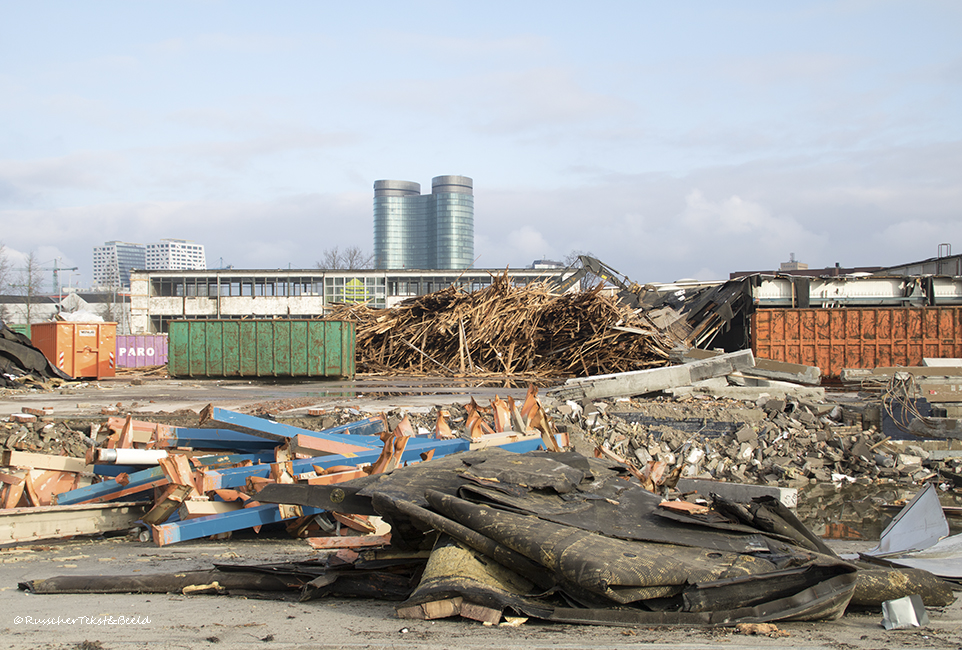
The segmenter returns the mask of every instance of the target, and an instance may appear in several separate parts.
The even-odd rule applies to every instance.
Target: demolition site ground
[[[880,624],[881,611],[851,612],[832,622],[780,622],[768,635],[743,633],[728,627],[660,626],[617,627],[550,623],[531,619],[519,625],[488,625],[456,617],[433,620],[401,620],[395,614],[395,603],[380,600],[329,597],[305,602],[233,596],[162,594],[33,594],[17,589],[20,583],[60,576],[118,576],[203,570],[215,563],[274,563],[303,561],[326,554],[267,526],[259,535],[248,529],[221,540],[193,540],[162,547],[122,534],[0,546],[0,628],[8,648],[195,648],[199,647],[430,648],[762,648],[777,645],[788,648],[962,648],[962,606],[958,600],[945,608],[928,608],[930,623],[927,627],[886,631]],[[5,391],[0,394],[0,414],[18,413],[23,407],[48,408],[74,430],[103,420],[106,413],[132,414],[139,419],[180,426],[197,426],[197,414],[208,405],[259,415],[269,415],[306,428],[328,428],[354,412],[427,413],[440,404],[453,410],[473,398],[482,403],[497,396],[524,399],[527,385],[401,378],[311,382],[182,380],[134,375],[65,386],[55,391]],[[893,511],[882,508],[866,481],[847,489],[860,490],[855,507],[833,483],[816,481],[815,457],[798,476],[768,476],[799,487],[799,515],[817,533],[827,520],[846,521],[866,535],[879,531]],[[572,443],[587,454],[599,437],[640,459],[646,444],[632,422],[614,422],[602,411],[569,427]],[[856,541],[828,540],[829,547],[840,554],[867,550],[876,544],[870,537]],[[919,487],[910,483],[914,465],[881,468],[902,479],[900,497],[910,497]],[[724,413],[741,407],[713,399],[694,403],[712,410],[712,422],[725,421]],[[622,405],[647,414],[678,408],[676,402],[655,401]],[[775,447],[762,441],[756,450],[759,458]],[[307,409],[323,409],[326,415],[308,416]],[[562,420],[562,412],[550,409],[548,414]],[[879,445],[860,438],[851,444]],[[845,512],[828,512],[836,505]],[[730,471],[744,474],[738,465]]]

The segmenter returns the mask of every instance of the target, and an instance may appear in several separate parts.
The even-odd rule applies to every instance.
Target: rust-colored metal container
[[[759,309],[751,317],[751,341],[753,353],[758,357],[787,362],[818,366],[824,375],[837,377],[844,368],[867,368],[922,365],[923,357],[962,357],[962,307],[896,307],[892,308],[865,308]]]
[[[103,378],[115,376],[116,332],[116,323],[95,322],[91,323],[84,323],[61,321],[35,323],[31,325],[31,341],[45,356],[52,364],[70,376],[77,378]]]

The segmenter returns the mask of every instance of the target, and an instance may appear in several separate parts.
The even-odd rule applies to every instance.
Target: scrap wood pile
[[[490,286],[471,294],[452,286],[434,293],[407,300],[395,308],[373,309],[363,305],[339,304],[328,318],[356,321],[357,365],[360,372],[468,375],[491,374],[558,376],[609,373],[665,365],[672,347],[671,337],[657,329],[648,318],[600,291],[554,294],[541,282],[522,287],[512,286],[507,275],[495,276]]]
[[[385,544],[383,527],[363,516],[259,502],[258,493],[266,484],[279,483],[294,485],[325,485],[392,470],[409,463],[479,447],[507,445],[524,450],[542,447],[558,449],[567,439],[555,431],[532,388],[522,405],[496,398],[487,408],[471,400],[460,419],[439,411],[431,430],[416,430],[406,415],[392,427],[384,414],[357,419],[318,432],[209,406],[201,415],[199,428],[170,426],[122,417],[109,417],[103,425],[93,425],[91,434],[55,449],[52,443],[41,453],[5,451],[0,498],[0,543],[15,543],[82,534],[94,534],[146,526],[142,539],[164,545],[282,522],[294,537],[307,537],[315,547],[360,547]],[[19,437],[26,444],[43,440],[33,433]],[[40,422],[52,432],[62,425]],[[51,518],[59,518],[60,524],[50,525]]]

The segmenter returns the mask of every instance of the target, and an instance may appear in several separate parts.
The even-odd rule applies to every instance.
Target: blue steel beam
[[[186,520],[161,524],[153,527],[153,540],[160,546],[202,537],[249,528],[260,525],[284,521],[277,504],[266,504],[249,508],[245,508],[225,513]],[[324,510],[310,507],[302,507],[304,517],[319,514]]]
[[[122,490],[127,490],[127,497],[138,492],[129,492],[131,488],[142,487],[144,491],[151,489],[152,483],[165,477],[161,467],[155,466],[128,474],[129,482],[124,486],[119,485],[114,479],[79,488],[55,495],[56,505],[73,505],[104,497]],[[204,466],[239,463],[249,460],[256,463],[260,462],[263,457],[259,455],[243,454],[221,454],[198,457],[194,459]],[[273,455],[269,455],[266,462],[273,462]]]
[[[255,465],[248,467],[230,468],[222,470],[212,470],[205,472],[203,488],[205,492],[213,490],[235,488],[245,485],[248,477],[269,477],[270,465]],[[469,450],[470,442],[464,439],[441,440],[428,438],[410,438],[401,458],[402,462],[421,461],[420,454],[434,449],[434,458]],[[293,471],[295,475],[313,471],[314,466],[327,468],[338,465],[347,465],[354,466],[374,463],[380,455],[380,449],[350,455],[329,455],[293,461]]]
[[[224,450],[250,453],[258,451],[274,449],[278,443],[274,440],[228,429],[209,429],[178,427],[172,427],[169,433],[158,435],[157,448],[189,447],[198,449]]]
[[[384,432],[384,420],[379,417],[373,417],[327,429],[320,432],[304,429],[254,416],[238,413],[217,407],[208,407],[202,414],[202,421],[235,427],[247,433],[281,442],[300,434],[325,439],[342,444],[349,444],[369,448],[378,448],[382,445],[379,435]]]

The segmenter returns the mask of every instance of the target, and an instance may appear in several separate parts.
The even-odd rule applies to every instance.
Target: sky
[[[61,267],[61,283],[87,287],[92,281],[92,248],[111,240],[146,243],[174,237],[205,244],[209,268],[314,268],[327,248],[356,246],[373,253],[373,183],[380,178],[418,182],[426,193],[434,176],[456,174],[474,179],[476,268],[514,268],[587,251],[638,283],[724,279],[733,271],[776,269],[792,255],[812,268],[895,265],[935,257],[942,243],[962,254],[962,3],[956,0],[718,1],[380,2],[165,0],[161,2],[0,0],[0,239],[15,268],[29,252],[47,268]]]

